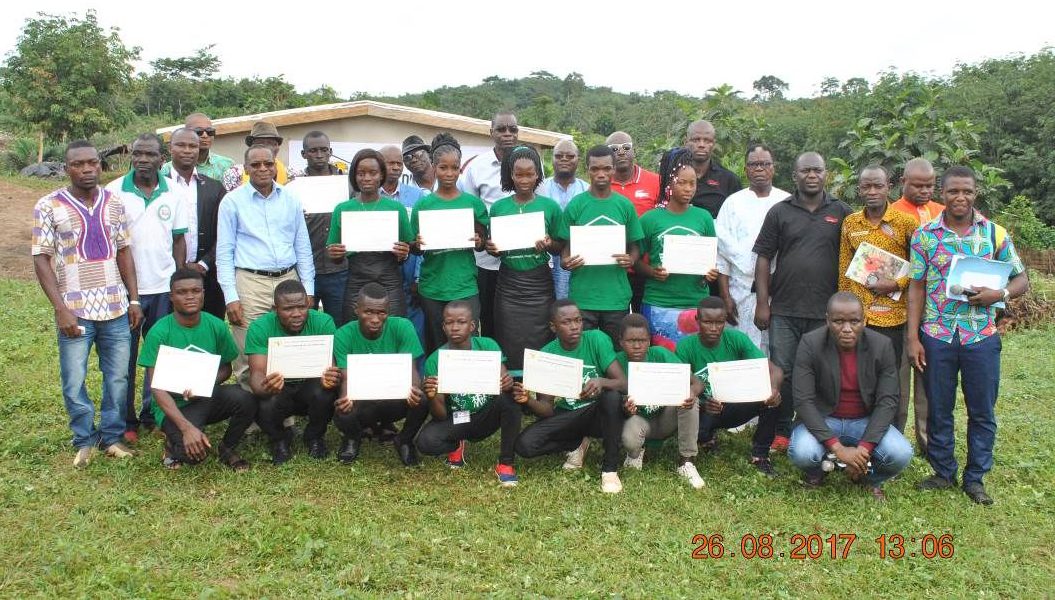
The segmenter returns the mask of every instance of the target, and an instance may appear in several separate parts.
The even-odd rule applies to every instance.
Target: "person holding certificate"
[[[522,411],[509,394],[514,384],[504,365],[499,364],[495,386],[501,390],[501,394],[438,392],[442,388],[471,387],[473,382],[440,381],[440,377],[454,378],[458,375],[466,375],[471,378],[474,373],[464,373],[464,369],[473,369],[473,365],[458,365],[459,370],[440,371],[440,353],[446,351],[486,351],[498,353],[502,362],[506,360],[499,345],[491,338],[472,335],[476,332],[476,319],[468,302],[452,301],[444,308],[444,330],[449,341],[426,359],[424,390],[433,419],[422,428],[416,444],[421,453],[432,456],[447,454],[446,463],[452,469],[463,468],[466,441],[480,441],[501,430],[499,459],[494,471],[502,487],[514,487],[519,482],[514,467],[514,445],[521,428]]]
[[[783,380],[783,372],[772,363],[768,363],[770,397],[753,402],[722,402],[715,398],[708,380],[708,365],[714,363],[766,358],[764,352],[743,332],[727,327],[726,303],[719,296],[710,296],[700,301],[696,311],[697,335],[684,338],[678,343],[676,353],[680,360],[689,364],[696,379],[700,380],[703,392],[699,399],[705,404],[700,412],[699,438],[701,449],[710,453],[717,449],[717,430],[739,427],[758,416],[758,423],[753,437],[750,463],[766,477],[775,477],[776,473],[769,459],[770,446],[773,440],[781,401],[780,387]]]
[[[629,395],[623,407],[630,416],[623,425],[622,442],[628,454],[623,466],[640,470],[643,465],[645,440],[665,440],[677,431],[679,451],[676,472],[695,489],[703,488],[704,483],[693,462],[698,453],[697,440],[699,424],[699,415],[696,397],[702,389],[702,384],[694,378],[690,387],[690,393],[681,406],[637,405],[633,397]],[[650,345],[651,335],[647,319],[638,313],[625,316],[621,325],[620,344],[622,350],[615,355],[624,372],[629,373],[629,363],[683,363],[681,359],[664,347]]]
[[[893,346],[886,336],[865,328],[864,306],[854,294],[843,291],[832,296],[827,305],[827,326],[805,334],[797,350],[793,386],[797,417],[788,452],[789,460],[805,472],[805,484],[810,487],[821,486],[827,473],[821,466],[827,454],[832,454],[853,481],[868,485],[875,500],[885,500],[881,484],[902,471],[910,463],[913,453],[912,446],[894,426],[898,406],[899,384]]]
[[[615,153],[607,146],[596,146],[587,153],[587,165],[591,183],[588,191],[573,198],[566,207],[557,238],[566,244],[562,251],[562,266],[571,272],[569,297],[579,307],[584,329],[602,329],[612,341],[618,338],[619,324],[628,311],[632,293],[626,270],[634,265],[640,255],[638,243],[643,236],[636,210],[630,200],[611,190],[614,169]],[[612,254],[610,264],[588,264],[583,256],[571,255],[571,248],[575,243],[572,239],[571,228],[579,226],[623,226],[625,234],[625,246],[621,245],[622,253]]]
[[[403,427],[394,440],[395,450],[405,467],[419,464],[413,441],[429,413],[420,386],[420,375],[414,365],[423,352],[412,323],[404,317],[389,316],[389,296],[386,289],[374,281],[361,287],[355,302],[355,318],[340,329],[335,336],[334,351],[337,365],[341,370],[343,384],[340,396],[336,401],[335,424],[344,436],[338,459],[346,464],[354,461],[359,455],[364,428],[376,428],[379,423],[390,423],[406,418]],[[409,380],[411,384],[404,397],[394,397],[387,399],[370,399],[356,398],[349,391],[348,356],[358,354],[407,354],[411,360]],[[371,375],[381,380],[390,379],[394,381],[407,376],[406,371],[398,372],[376,372]]]
[[[496,288],[494,316],[496,340],[509,356],[508,368],[521,370],[524,348],[538,349],[553,339],[547,324],[548,307],[554,299],[553,275],[549,265],[550,253],[560,253],[562,244],[554,239],[558,231],[562,217],[560,206],[553,199],[535,195],[535,189],[541,186],[543,174],[540,157],[534,149],[526,146],[518,146],[505,155],[501,167],[502,188],[515,194],[499,200],[490,208],[491,234],[495,236],[503,222],[519,219],[518,215],[541,213],[537,223],[540,228],[514,248],[502,248],[506,240],[489,239],[485,247],[489,253],[501,259]],[[508,231],[508,243],[514,244],[516,231]]]
[[[189,382],[182,394],[157,388],[151,390],[154,400],[152,407],[154,419],[165,435],[165,447],[162,462],[168,469],[177,469],[186,464],[197,464],[206,459],[213,445],[202,429],[207,425],[228,420],[228,426],[217,449],[219,461],[237,471],[247,471],[250,464],[235,451],[258,412],[254,397],[237,384],[221,385],[232,373],[231,363],[239,354],[233,337],[223,320],[203,311],[205,300],[205,280],[203,274],[193,269],[180,268],[170,277],[170,295],[173,312],[159,320],[145,338],[138,362],[147,372],[149,382],[159,368],[158,353],[163,346],[220,356],[220,367],[210,378],[216,385],[206,390],[191,389]]]
[[[641,217],[642,238],[640,255],[634,270],[646,278],[641,314],[647,318],[651,328],[654,344],[661,344],[672,350],[680,339],[693,334],[693,314],[697,305],[702,298],[709,296],[709,284],[719,278],[716,263],[717,243],[713,219],[707,210],[692,205],[697,179],[690,151],[680,148],[671,151],[670,186],[667,207],[651,209]],[[697,250],[688,248],[670,248],[675,244],[666,242],[675,236],[712,237],[714,254],[700,270],[707,269],[704,273],[695,270],[684,260],[686,256],[675,256],[676,252],[689,253]],[[667,266],[673,268],[675,272],[669,272]]]
[[[626,392],[627,381],[623,369],[616,359],[610,338],[600,330],[583,331],[584,321],[579,309],[572,299],[564,299],[554,302],[550,314],[550,326],[557,338],[542,348],[542,352],[582,360],[582,392],[576,397],[556,397],[540,393],[532,397],[520,382],[514,384],[514,399],[519,404],[525,405],[540,419],[523,431],[517,439],[515,449],[520,456],[527,458],[563,451],[569,454],[564,469],[581,469],[590,437],[602,437],[605,455],[602,462],[601,488],[604,493],[619,493],[623,488],[617,472],[619,461],[619,446],[623,423],[620,394]]]
[[[444,343],[445,338],[442,326],[444,305],[451,300],[468,300],[473,307],[475,314],[479,314],[480,304],[476,262],[473,250],[483,251],[489,220],[486,205],[477,197],[461,191],[457,186],[461,162],[461,150],[458,141],[447,133],[439,133],[431,144],[431,155],[439,185],[436,191],[422,199],[414,206],[411,218],[411,225],[415,240],[411,245],[411,251],[418,255],[424,255],[418,285],[418,291],[425,314],[426,348],[430,353]],[[459,241],[461,247],[430,249],[429,232],[423,231],[421,214],[428,211],[467,209],[472,212],[472,229]],[[443,231],[433,229],[432,235],[439,236]]]
[[[325,313],[309,309],[310,302],[303,285],[295,280],[286,280],[277,285],[274,294],[274,309],[252,323],[246,336],[245,352],[249,363],[249,386],[259,403],[257,423],[270,439],[273,465],[281,465],[291,458],[292,428],[283,428],[283,421],[293,415],[307,415],[308,419],[303,438],[310,456],[317,459],[325,458],[329,453],[323,438],[332,417],[337,388],[340,383],[340,372],[331,364],[319,370],[319,377],[300,379],[286,379],[280,371],[268,372],[269,341],[273,338],[296,336],[316,336],[335,335],[336,328],[331,317]]]
[[[343,314],[346,321],[353,320],[355,311],[355,301],[362,286],[375,281],[384,287],[389,296],[392,315],[407,316],[407,305],[403,287],[403,273],[400,266],[408,257],[413,236],[406,210],[398,201],[381,195],[381,186],[387,177],[387,166],[383,156],[377,150],[363,149],[356,154],[351,162],[349,176],[352,189],[360,195],[338,205],[333,212],[327,248],[331,260],[338,262],[348,258],[348,276],[344,296]],[[344,237],[351,237],[342,228],[345,213],[362,213],[366,212],[390,212],[396,214],[396,227],[391,232],[390,249],[381,251],[351,251],[344,245]]]
[[[334,319],[336,325],[343,324],[343,308],[347,274],[347,264],[342,256],[337,260],[333,260],[328,254],[328,246],[334,211],[318,212],[309,209],[306,196],[310,192],[304,192],[298,188],[305,211],[304,217],[312,250],[315,269],[315,296],[312,308],[317,310],[321,306],[324,311]],[[336,180],[336,176],[342,176],[346,173],[339,167],[331,163],[332,155],[331,141],[323,131],[313,130],[304,135],[300,154],[307,162],[304,172],[304,177],[330,177]],[[326,194],[321,197],[333,202],[333,196]]]

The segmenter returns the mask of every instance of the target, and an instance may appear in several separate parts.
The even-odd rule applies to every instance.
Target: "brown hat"
[[[246,146],[252,146],[258,138],[271,138],[276,139],[281,143],[283,139],[279,134],[275,125],[266,121],[259,121],[254,124],[250,133],[245,139]]]

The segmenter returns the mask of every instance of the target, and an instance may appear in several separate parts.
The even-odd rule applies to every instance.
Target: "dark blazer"
[[[793,374],[793,394],[797,422],[802,422],[821,444],[835,435],[825,424],[825,418],[835,410],[840,394],[840,364],[837,345],[826,326],[803,335],[797,350]],[[862,441],[878,444],[896,417],[900,392],[897,366],[891,341],[881,334],[865,329],[856,349],[858,378],[861,397],[870,416]]]
[[[198,248],[195,260],[205,262],[210,274],[215,274],[215,249],[217,238],[218,209],[221,201],[227,192],[221,182],[202,175],[197,175],[197,202]]]

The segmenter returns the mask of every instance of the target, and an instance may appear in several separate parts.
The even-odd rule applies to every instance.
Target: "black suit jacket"
[[[822,443],[834,436],[824,419],[834,411],[840,395],[840,364],[837,345],[826,326],[803,335],[797,350],[793,374],[793,395],[797,418]],[[891,341],[881,334],[865,329],[856,349],[858,380],[861,397],[870,415],[869,422],[861,441],[869,442],[877,445],[895,419],[898,407],[900,390],[897,366]]]
[[[221,201],[227,192],[221,182],[202,175],[197,175],[197,225],[198,247],[195,261],[200,261],[205,263],[210,274],[215,274],[215,249],[217,238],[218,209]]]

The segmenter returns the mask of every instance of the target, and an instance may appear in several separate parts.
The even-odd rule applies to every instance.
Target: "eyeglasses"
[[[556,160],[572,160],[578,157],[573,153],[555,153],[552,157]]]
[[[249,163],[249,167],[253,169],[272,168],[277,164],[273,161],[260,161],[256,162]]]
[[[770,161],[754,161],[746,163],[746,167],[749,169],[767,169],[773,167],[774,163]]]
[[[504,125],[500,126],[497,126],[493,128],[495,132],[502,133],[518,133],[519,129],[517,125]]]
[[[608,146],[613,152],[618,153],[620,152],[627,153],[633,150],[633,144],[629,142],[625,143],[619,144],[609,144]]]
[[[194,128],[193,131],[200,137],[204,135],[207,135],[211,137],[214,137],[216,133],[216,129],[212,127],[206,128]]]

